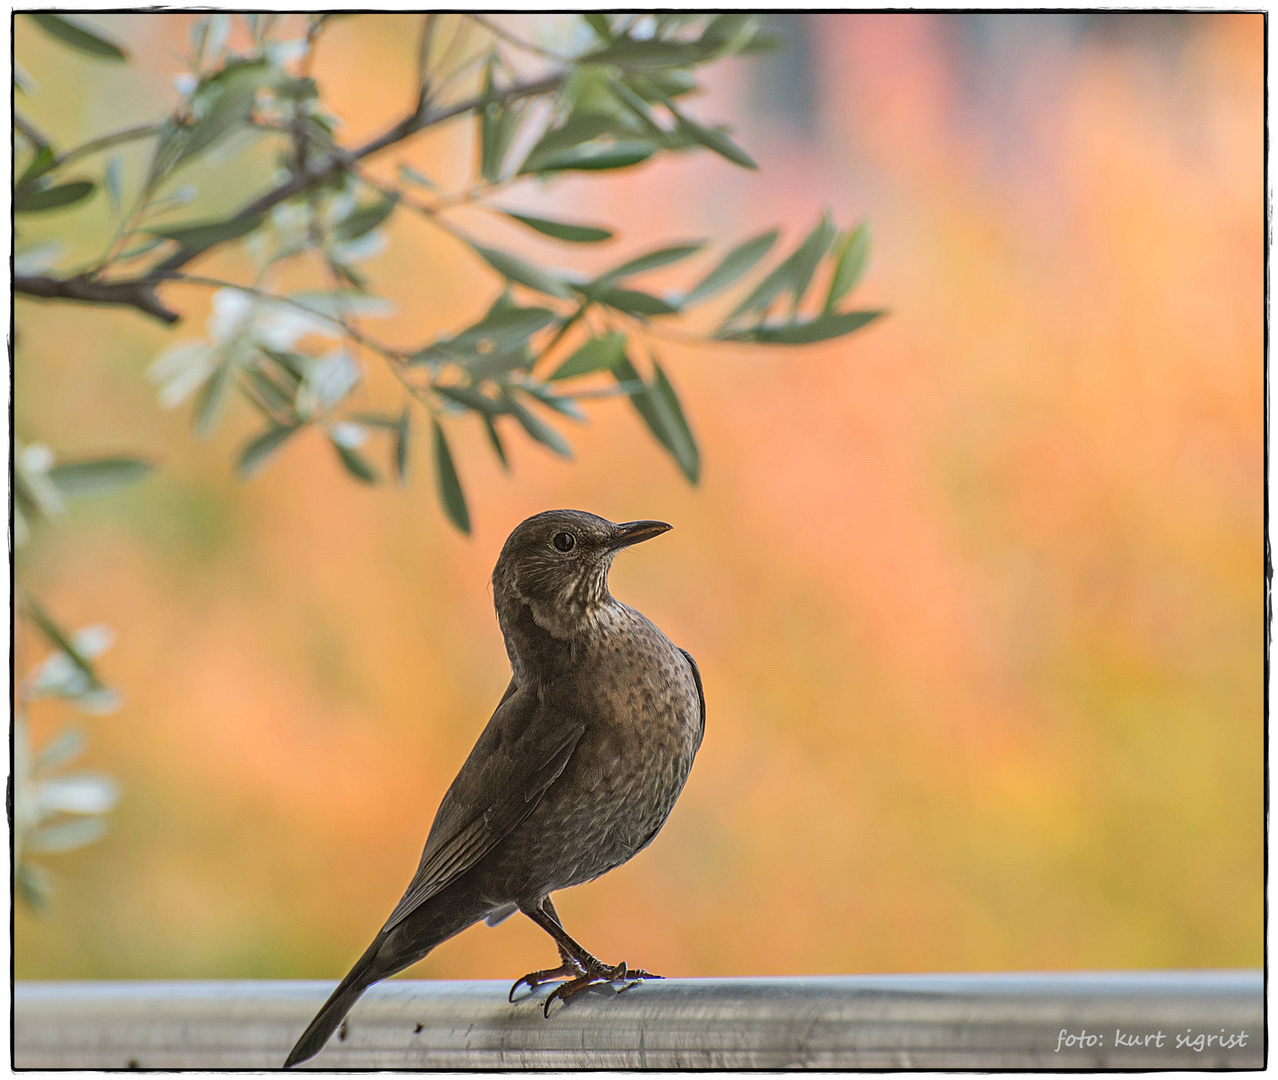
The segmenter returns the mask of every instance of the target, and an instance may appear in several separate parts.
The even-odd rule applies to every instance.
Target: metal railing
[[[321,1068],[850,1068],[1260,1068],[1264,1062],[1264,985],[1261,971],[697,979],[646,982],[621,993],[595,988],[542,1016],[545,989],[508,1004],[508,983],[387,981],[368,990],[326,1049],[308,1064]],[[19,1068],[276,1068],[333,986],[329,982],[246,982],[18,983],[15,990],[14,1064]]]

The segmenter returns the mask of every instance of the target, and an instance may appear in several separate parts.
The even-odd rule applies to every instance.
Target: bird
[[[607,575],[618,552],[670,530],[663,521],[639,520],[618,524],[584,511],[562,509],[537,513],[514,528],[499,554],[492,577],[493,600],[511,669],[509,686],[438,808],[413,879],[384,925],[299,1038],[284,1064],[289,1069],[319,1052],[363,992],[371,985],[419,961],[438,945],[482,920],[491,926],[520,911],[554,939],[562,963],[518,978],[509,993],[556,981],[542,1012],[592,986],[662,977],[650,972],[599,960],[567,933],[551,899],[551,893],[595,879],[644,850],[661,829],[683,789],[704,734],[706,707],[701,675],[692,654],[674,645],[649,618],[610,595]]]

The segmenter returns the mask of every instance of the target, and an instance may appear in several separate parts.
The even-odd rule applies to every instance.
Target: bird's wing
[[[416,874],[382,930],[386,932],[471,867],[534,810],[547,788],[563,772],[585,729],[585,723],[557,716],[544,709],[532,688],[521,693],[513,682],[441,803],[424,848]]]
[[[698,749],[704,734],[706,715],[706,703],[702,681],[698,666],[691,653],[684,649],[679,649],[690,665],[696,686],[699,701],[700,717],[700,730],[698,738]]]

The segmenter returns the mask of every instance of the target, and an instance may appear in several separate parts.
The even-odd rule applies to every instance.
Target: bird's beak
[[[609,545],[614,550],[624,548],[655,537],[670,530],[672,526],[665,522],[653,520],[641,520],[621,524],[617,527],[622,531]]]

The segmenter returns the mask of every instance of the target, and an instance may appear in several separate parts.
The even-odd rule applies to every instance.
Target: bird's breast
[[[615,614],[587,646],[575,651],[571,675],[546,688],[546,705],[580,718],[586,729],[563,774],[547,792],[536,816],[555,823],[564,842],[564,868],[571,879],[560,886],[588,880],[627,860],[651,840],[670,812],[687,779],[700,737],[700,702],[690,665],[680,651],[647,619],[628,608]]]

